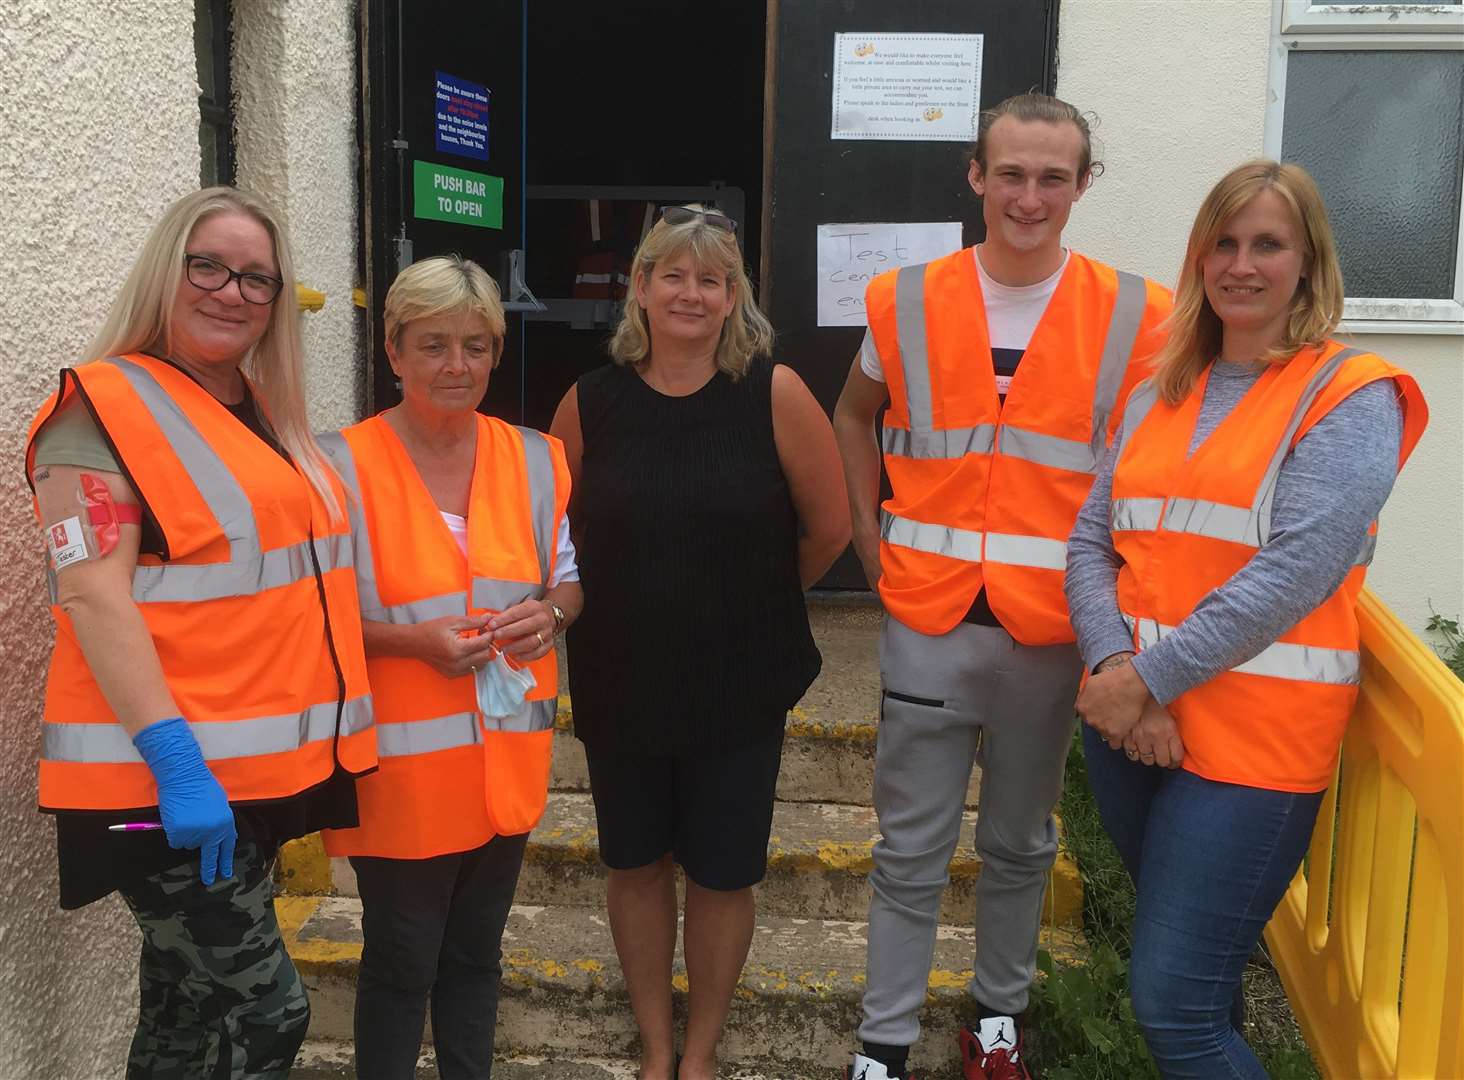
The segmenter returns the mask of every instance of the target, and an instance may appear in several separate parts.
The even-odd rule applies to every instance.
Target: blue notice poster
[[[437,71],[435,75],[435,150],[487,161],[488,155],[489,92],[487,87]]]

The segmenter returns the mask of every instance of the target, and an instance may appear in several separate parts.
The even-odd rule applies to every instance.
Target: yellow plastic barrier
[[[1307,859],[1265,933],[1297,1019],[1324,1075],[1338,1080],[1375,1077],[1419,1080],[1464,1078],[1464,685],[1369,591],[1361,600],[1362,682],[1359,702],[1344,743],[1339,774],[1324,800]]]

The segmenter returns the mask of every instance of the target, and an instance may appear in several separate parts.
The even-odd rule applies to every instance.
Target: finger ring
[[[1139,754],[1135,749],[1127,749],[1125,752],[1129,760],[1138,760]]]
[[[536,639],[541,647],[545,644],[543,637],[541,632],[536,631],[535,634]]]

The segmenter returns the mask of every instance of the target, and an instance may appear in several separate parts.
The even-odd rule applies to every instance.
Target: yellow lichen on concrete
[[[274,902],[277,920],[286,949],[291,951],[301,928],[318,907],[321,899],[315,896],[294,896],[282,895],[276,897]]]
[[[282,844],[277,858],[276,879],[280,892],[299,895],[328,895],[334,892],[330,858],[326,853],[319,832]]]
[[[677,973],[673,974],[671,982],[673,990],[684,993],[689,992],[689,981],[686,973]]]
[[[593,974],[598,974],[604,970],[604,966],[602,962],[592,959],[581,959],[573,962],[573,966],[582,971]]]
[[[963,989],[973,976],[973,971],[965,970],[961,972],[932,968],[927,985],[930,990],[951,989]]]

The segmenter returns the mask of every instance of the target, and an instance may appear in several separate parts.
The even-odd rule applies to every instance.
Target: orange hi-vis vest
[[[367,773],[377,762],[352,560],[354,547],[344,513],[335,522],[307,479],[181,370],[150,356],[134,353],[61,371],[61,389],[43,405],[32,425],[27,445],[27,477],[33,472],[35,436],[61,403],[77,395],[93,418],[162,539],[165,555],[140,554],[131,593],[152,637],[170,691],[231,803],[290,798],[332,776],[338,763],[350,773]],[[39,794],[42,809],[134,809],[157,805],[155,781],[106,701],[82,653],[68,615],[53,605],[57,634],[45,699]],[[331,478],[343,511],[346,492]]]
[[[1313,425],[1350,394],[1368,383],[1389,378],[1397,384],[1405,419],[1398,467],[1407,459],[1427,423],[1427,409],[1414,378],[1375,356],[1331,341],[1324,347],[1303,349],[1285,363],[1270,366],[1213,433],[1189,456],[1209,369],[1179,406],[1166,405],[1151,382],[1139,385],[1127,405],[1128,422],[1114,472],[1110,524],[1115,547],[1123,561],[1117,581],[1119,607],[1135,636],[1136,649],[1151,647],[1181,624],[1209,592],[1223,585],[1269,541],[1276,483],[1284,458]],[[1358,691],[1360,664],[1356,605],[1376,542],[1376,522],[1361,543],[1355,565],[1333,595],[1257,655],[1181,695],[1168,705],[1185,748],[1183,767],[1211,780],[1295,792],[1318,791],[1330,784],[1346,725]]]
[[[480,414],[468,512],[468,555],[464,556],[398,436],[380,415],[320,440],[353,490],[353,524],[358,546],[357,575],[364,620],[400,624],[499,611],[545,594],[553,567],[558,527],[566,512],[570,481],[561,443],[551,437]],[[414,859],[470,850],[500,834],[528,833],[541,818],[547,797],[557,696],[557,662],[554,650],[528,665],[536,680],[519,715],[492,721],[479,714],[474,676],[446,678],[420,660],[395,656],[368,657],[369,676],[377,712],[380,771],[358,782],[360,827],[323,833],[328,853]]]
[[[868,320],[891,398],[883,421],[882,448],[893,495],[882,505],[880,594],[887,611],[921,634],[942,635],[960,623],[984,584],[991,609],[1011,636],[1029,646],[1074,641],[1063,587],[1067,539],[1120,419],[1119,404],[1142,375],[1141,365],[1157,343],[1153,332],[1170,307],[1169,293],[1160,286],[1073,253],[1024,353],[1003,405],[999,400],[982,292],[972,249],[965,249],[924,265],[903,268],[877,277],[866,290]]]

